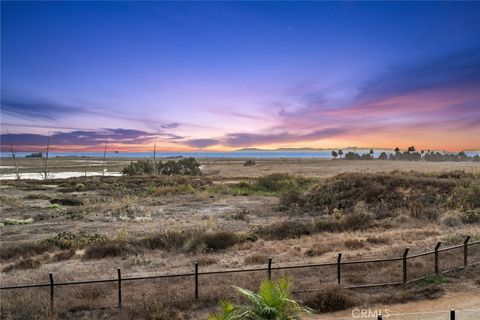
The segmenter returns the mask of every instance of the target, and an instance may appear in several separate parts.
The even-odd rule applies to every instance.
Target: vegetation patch
[[[343,288],[339,286],[331,286],[309,298],[305,303],[309,307],[316,311],[321,313],[337,311],[342,310],[355,306],[358,302],[355,294],[351,291]]]
[[[9,272],[13,270],[21,270],[34,269],[38,268],[41,264],[41,262],[30,258],[25,258],[27,259],[23,259],[16,263],[8,266],[2,269],[2,272]]]
[[[30,224],[34,222],[34,219],[32,218],[21,219],[11,218],[6,218],[1,222],[5,225],[21,225]]]
[[[36,255],[44,253],[53,250],[52,246],[46,242],[42,241],[38,241],[34,242],[21,242],[9,244],[8,245],[2,244],[0,247],[0,260],[8,260],[14,258],[20,257],[27,258]]]
[[[51,198],[50,203],[54,205],[69,206],[80,206],[84,204],[83,200],[82,200],[78,198],[58,198],[56,199],[52,199]]]
[[[170,160],[163,162],[160,160],[139,160],[131,163],[126,167],[122,171],[123,174],[132,176],[133,175],[152,175],[156,174],[163,175],[189,175],[194,176],[201,175],[200,165],[194,157],[190,157],[188,158],[183,158],[179,160]]]
[[[46,239],[46,243],[50,245],[58,248],[63,250],[68,249],[81,249],[106,239],[107,238],[96,233],[93,234],[83,231],[77,233],[65,232],[60,233],[50,238]]]

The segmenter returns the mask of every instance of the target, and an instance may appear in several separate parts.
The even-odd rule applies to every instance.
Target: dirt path
[[[384,319],[401,320],[445,320],[449,319],[449,313],[451,309],[456,309],[456,320],[480,320],[480,288],[476,288],[465,292],[451,292],[438,299],[421,301],[403,304],[385,305],[376,305],[369,308],[372,314],[368,315],[368,309],[366,314],[362,315],[362,311],[358,309],[354,309],[338,312],[325,314],[317,316],[308,317],[307,320],[324,320],[357,319],[376,319],[375,312],[383,313]]]

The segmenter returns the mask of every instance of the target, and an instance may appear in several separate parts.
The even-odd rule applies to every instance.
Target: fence
[[[0,290],[10,292],[23,289],[48,288],[48,297],[45,302],[49,301],[50,313],[57,309],[57,300],[64,301],[69,294],[61,291],[65,287],[70,286],[93,285],[97,286],[102,284],[108,286],[105,291],[115,291],[116,294],[109,293],[102,295],[108,298],[110,307],[114,305],[121,309],[125,304],[125,297],[132,305],[143,293],[132,284],[142,282],[155,288],[156,296],[166,298],[166,302],[177,302],[176,297],[189,302],[202,300],[215,302],[226,297],[234,285],[255,289],[262,279],[287,275],[293,279],[293,293],[298,294],[322,290],[325,284],[335,283],[351,289],[401,285],[469,266],[480,264],[480,241],[470,242],[470,236],[467,236],[462,244],[449,247],[441,248],[441,242],[437,243],[432,251],[409,255],[409,247],[405,248],[401,257],[369,260],[346,261],[342,260],[342,253],[338,253],[336,262],[316,264],[285,266],[275,266],[271,257],[265,267],[242,269],[210,271],[200,271],[198,262],[194,264],[193,272],[189,273],[130,277],[124,277],[118,268],[116,278],[107,279],[76,281],[55,281],[53,274],[49,274],[49,282],[41,284],[13,285],[0,287]],[[155,285],[155,280],[167,280],[171,282],[167,285]],[[380,278],[385,280],[381,282],[375,281]]]

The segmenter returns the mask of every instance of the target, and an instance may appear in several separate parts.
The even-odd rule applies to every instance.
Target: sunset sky
[[[113,148],[124,151],[151,150],[154,139],[158,139],[158,149],[169,151],[200,150],[233,150],[247,147],[268,148],[290,147],[329,148],[363,147],[404,148],[414,144],[419,149],[437,149],[455,151],[480,148],[480,2],[223,2],[1,2],[1,117],[2,151],[10,139],[21,151],[37,151],[43,149],[49,130],[56,150],[80,151],[101,149],[107,136]]]

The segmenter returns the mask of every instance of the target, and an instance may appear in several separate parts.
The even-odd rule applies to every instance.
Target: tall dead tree
[[[156,157],[156,153],[157,137],[155,140],[153,152],[153,158],[154,174],[158,173],[157,172],[157,168]]]
[[[44,165],[43,175],[44,179],[45,180],[49,179],[48,166],[49,152],[51,135],[50,130],[49,131],[47,139],[46,154]]]
[[[9,131],[7,129],[7,134],[9,137],[9,141],[10,149],[12,156],[15,168],[16,178],[16,180],[20,180],[20,177],[19,170],[16,158],[16,155],[13,144],[10,137]]]
[[[105,175],[107,169],[106,168],[106,157],[108,141],[108,136],[105,141],[104,153],[103,158],[103,167],[102,176],[106,176]]]

